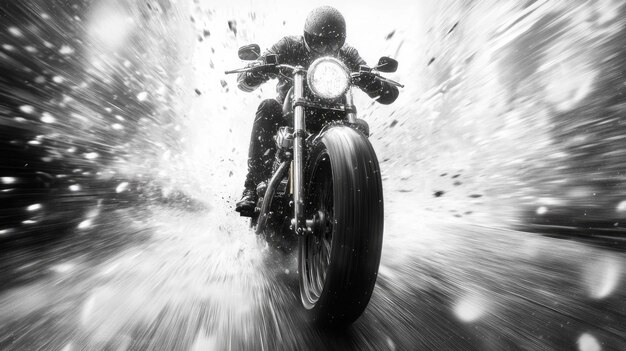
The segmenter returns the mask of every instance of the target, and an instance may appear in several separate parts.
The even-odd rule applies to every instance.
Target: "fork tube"
[[[352,88],[350,87],[346,93],[345,96],[345,104],[347,112],[346,116],[349,123],[356,123],[357,118],[356,115],[356,109],[354,105],[353,100]]]
[[[293,225],[296,234],[300,235],[304,233],[303,223],[304,209],[304,183],[303,179],[304,171],[304,159],[303,150],[306,133],[304,106],[298,104],[294,109],[294,168],[293,180],[294,184],[294,218]],[[304,96],[303,88],[305,71],[300,67],[294,74],[294,101],[300,101]]]

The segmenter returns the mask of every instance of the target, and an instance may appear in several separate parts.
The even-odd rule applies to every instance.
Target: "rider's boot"
[[[244,186],[244,190],[241,198],[236,204],[235,210],[240,213],[241,216],[254,217],[255,213],[255,209],[257,204],[258,197],[256,189],[258,179],[257,178],[259,171],[259,166],[258,162],[253,162],[256,160],[249,159],[248,166],[248,173],[245,180]]]
[[[240,213],[241,216],[245,216],[252,217],[254,214],[256,205],[258,199],[256,189],[252,188],[246,188],[243,192],[242,196],[239,202],[237,202],[235,210]]]

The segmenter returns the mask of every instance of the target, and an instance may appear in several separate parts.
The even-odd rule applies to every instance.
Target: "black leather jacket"
[[[316,59],[320,57],[308,51],[306,47],[302,36],[289,36],[282,38],[262,55],[275,54],[279,56],[279,63],[294,65],[300,65],[306,68]],[[238,77],[238,87],[245,92],[251,92],[267,81],[271,78],[277,77],[279,81],[277,85],[277,100],[282,104],[288,92],[292,85],[291,81],[282,76],[276,75],[253,75],[246,73],[240,73]],[[395,101],[399,93],[397,87],[384,82],[372,89],[362,88],[371,98],[377,98],[378,103],[389,104]],[[366,62],[361,58],[356,49],[346,44],[344,44],[337,54],[337,58],[344,62],[351,71],[358,72],[360,65],[366,65]]]

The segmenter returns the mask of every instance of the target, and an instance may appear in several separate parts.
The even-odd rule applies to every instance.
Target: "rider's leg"
[[[261,102],[256,113],[252,130],[248,158],[248,173],[244,184],[245,188],[242,198],[237,204],[236,210],[240,212],[253,212],[257,200],[256,187],[261,181],[268,179],[271,175],[273,159],[275,154],[276,147],[273,137],[280,126],[284,124],[282,116],[282,106],[276,99],[268,99]]]

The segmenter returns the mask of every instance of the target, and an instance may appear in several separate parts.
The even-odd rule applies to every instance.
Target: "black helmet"
[[[345,41],[346,33],[346,24],[344,18],[338,10],[329,6],[323,6],[315,9],[310,12],[306,19],[304,29],[304,38],[307,48],[319,54],[329,54],[337,52],[341,48]]]

